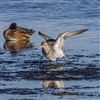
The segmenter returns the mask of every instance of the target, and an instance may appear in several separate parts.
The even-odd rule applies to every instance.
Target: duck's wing
[[[31,35],[35,33],[35,30],[31,29],[25,28],[18,26],[17,25],[17,29],[21,31],[21,32],[26,34]]]
[[[39,32],[39,35],[42,36],[45,41],[50,40],[48,39],[53,40],[54,40],[54,39],[47,35],[42,32]]]
[[[72,36],[77,35],[86,31],[88,31],[88,29],[80,29],[78,30],[67,32],[62,33],[58,36],[54,45],[55,48],[63,48],[64,44],[64,39],[66,39],[68,37]]]
[[[31,29],[20,27],[22,26],[18,26],[16,27],[20,30],[29,32],[30,30]]]

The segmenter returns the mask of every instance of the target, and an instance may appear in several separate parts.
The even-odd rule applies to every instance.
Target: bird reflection
[[[44,82],[43,80],[42,87],[45,88],[64,88],[64,81],[62,80],[45,80]]]
[[[17,52],[23,49],[23,48],[34,47],[34,45],[28,41],[6,41],[4,44],[4,49],[11,52]]]
[[[61,77],[63,77],[63,74],[64,74],[63,71],[64,70],[64,65],[63,64],[46,64],[46,69],[48,67],[48,69],[47,70],[49,74],[48,75],[49,78],[47,80],[42,81],[42,86],[43,88],[64,88],[64,81],[61,79]],[[45,65],[44,65],[45,66]],[[60,79],[59,79],[60,78]]]

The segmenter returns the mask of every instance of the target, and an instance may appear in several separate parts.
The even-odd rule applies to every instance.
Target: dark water
[[[0,14],[1,12],[0,21],[1,26],[0,31],[0,100],[100,100],[100,43],[100,20],[99,22],[100,16],[100,0],[44,0],[0,0],[1,5]],[[39,47],[41,42],[43,39],[38,35],[38,31],[44,32],[54,37],[56,37],[58,34],[69,30],[79,29],[82,28],[87,28],[90,30],[80,35],[69,38],[65,41],[65,46],[64,50],[67,57],[56,62],[51,62],[43,56]],[[36,30],[36,34],[32,38],[30,43],[26,43],[22,44],[18,43],[11,43],[5,42],[3,36],[3,32],[12,22],[16,22],[18,25]]]

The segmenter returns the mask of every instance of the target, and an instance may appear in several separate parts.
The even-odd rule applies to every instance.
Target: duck
[[[88,31],[88,29],[77,29],[79,30],[71,31],[67,31],[60,34],[59,34],[57,38],[55,39],[49,36],[44,33],[39,31],[39,34],[45,41],[42,42],[40,47],[42,48],[42,52],[45,56],[47,58],[52,61],[55,61],[62,58],[65,58],[65,55],[63,50],[64,44],[64,40],[69,37],[72,36],[77,35],[84,32]]]
[[[18,27],[16,23],[11,23],[9,27],[5,30],[4,31],[3,33],[5,40],[10,41],[15,41],[22,40],[29,41],[32,35],[36,33],[35,32],[34,30],[25,28],[19,26]]]

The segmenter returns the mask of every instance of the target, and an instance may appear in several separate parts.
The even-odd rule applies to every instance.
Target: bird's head
[[[16,23],[11,23],[10,28],[11,29],[16,29],[17,25]]]
[[[42,42],[40,47],[44,49],[47,48],[48,48],[48,44],[46,42]]]

